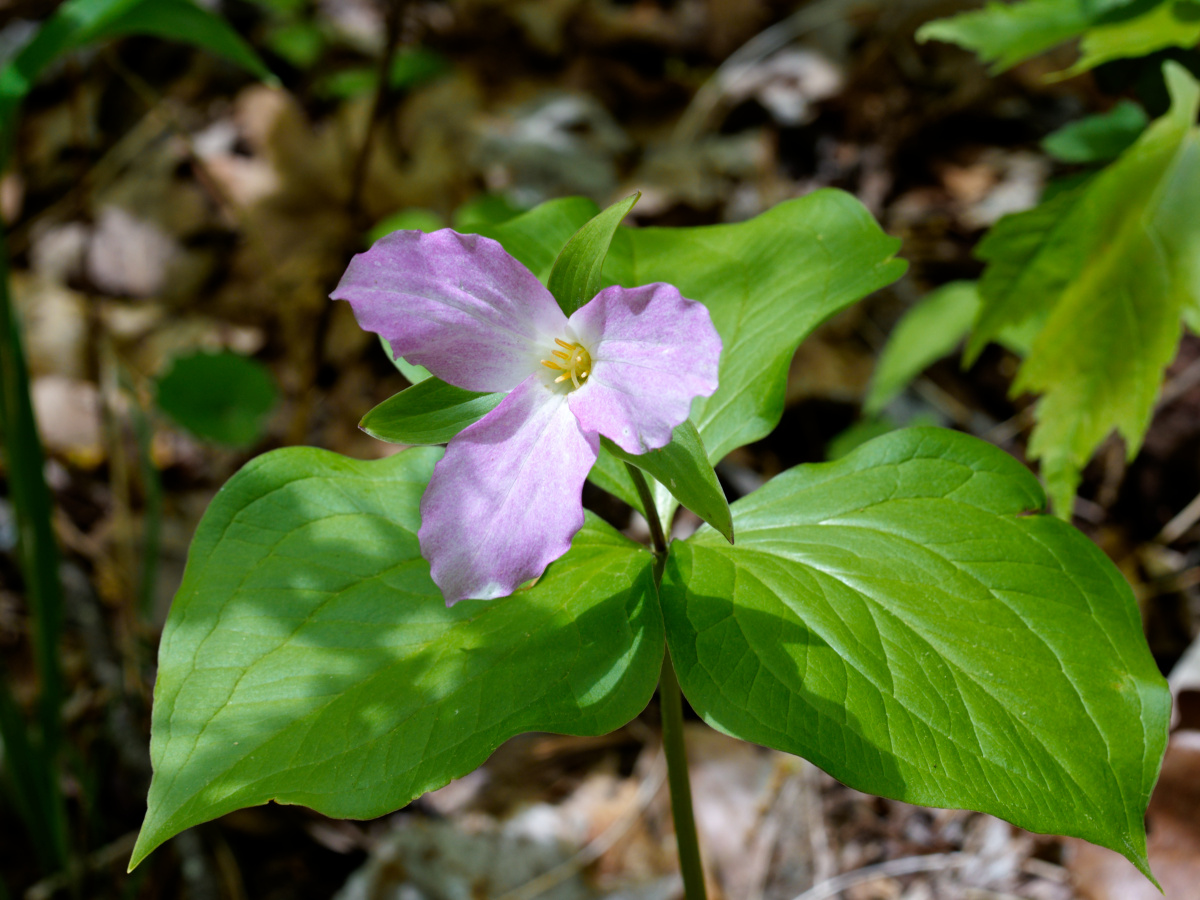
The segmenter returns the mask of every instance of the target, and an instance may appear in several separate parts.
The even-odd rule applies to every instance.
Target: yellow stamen
[[[580,343],[570,343],[560,338],[556,338],[555,343],[561,350],[552,350],[551,355],[554,359],[541,360],[542,365],[553,371],[563,373],[553,380],[556,385],[570,380],[573,389],[579,389],[589,376],[592,360],[589,351]]]

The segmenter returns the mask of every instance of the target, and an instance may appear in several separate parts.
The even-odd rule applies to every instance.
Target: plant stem
[[[669,651],[664,654],[659,689],[664,753],[667,764],[668,780],[674,825],[686,900],[703,900],[707,898],[691,793],[683,728],[682,696]],[[654,578],[656,590],[660,588],[667,552],[665,533],[645,477],[638,467],[625,463],[643,505],[655,554]]]
[[[649,527],[654,553],[659,557],[665,559],[667,551],[667,542],[662,524],[659,518],[652,494],[641,470],[627,461],[626,467],[634,484],[645,511],[645,516]]]
[[[692,801],[683,729],[682,698],[669,650],[664,656],[659,688],[664,750],[667,763],[669,789],[678,850],[686,900],[706,900],[706,891]]]

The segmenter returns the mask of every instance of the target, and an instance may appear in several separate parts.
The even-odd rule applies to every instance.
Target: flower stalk
[[[664,754],[667,762],[668,782],[677,845],[686,900],[707,900],[706,890],[693,807],[683,729],[682,695],[668,649],[664,656],[659,688]],[[642,473],[635,465],[625,463],[645,511],[655,555],[654,577],[656,590],[660,588],[667,551],[665,532],[648,485]]]

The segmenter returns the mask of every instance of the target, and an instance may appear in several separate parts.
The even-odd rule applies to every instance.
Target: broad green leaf
[[[330,816],[368,818],[385,814],[477,767],[508,737],[531,730],[597,736],[621,726],[642,710],[653,692],[663,657],[663,630],[654,591],[651,554],[591,516],[566,555],[550,566],[534,586],[498,601],[465,601],[447,609],[417,549],[418,504],[440,450],[412,449],[384,460],[363,462],[308,448],[290,448],[259,456],[239,472],[215,498],[195,534],[186,571],[163,633],[152,723],[151,753],[154,770],[147,812],[131,866],[174,833],[232,810],[271,801],[305,805]]]
[[[261,363],[228,351],[213,353],[202,351],[192,355],[176,358],[169,369],[156,383],[156,400],[158,407],[180,425],[199,437],[233,446],[247,446],[258,440],[264,430],[266,418],[278,401],[278,392],[272,375]]]
[[[604,286],[602,271],[614,234],[622,221],[640,197],[640,191],[611,206],[591,219],[573,235],[557,257],[546,283],[565,314],[569,316],[592,299]]]
[[[129,34],[147,34],[185,42],[224,57],[269,83],[276,83],[276,79],[254,51],[225,20],[187,0],[66,0],[42,26],[34,37],[0,72],[0,170],[7,165],[18,106],[41,73],[63,54],[93,41]]]
[[[474,392],[455,387],[431,376],[392,396],[375,407],[362,418],[358,426],[375,438],[394,443],[413,445],[445,444],[463,429],[483,417],[500,403],[505,394]]]
[[[1070,68],[1062,73],[1060,77],[1071,77],[1116,59],[1146,56],[1169,47],[1192,48],[1200,41],[1200,2],[1192,0],[1170,0],[1155,6],[1140,16],[1110,23],[1096,25],[1085,33],[1080,44],[1081,58]]]
[[[979,309],[979,296],[975,282],[961,281],[949,283],[931,292],[905,314],[891,333],[874,373],[864,405],[864,414],[875,416],[915,378],[930,365],[953,351],[968,333]]]
[[[593,201],[583,197],[569,197],[544,203],[529,211],[497,225],[485,225],[468,229],[499,241],[508,252],[533,272],[542,282],[546,283],[556,260],[563,248],[575,233],[600,211]]]
[[[878,438],[838,462],[796,467],[732,506],[739,543],[732,547],[708,528],[673,546],[661,589],[668,644],[684,693],[708,724],[737,737],[803,756],[854,788],[918,804],[983,810],[1032,830],[1078,836],[1121,852],[1148,875],[1143,817],[1166,745],[1170,697],[1145,643],[1136,601],[1117,568],[1082,534],[1053,517],[1026,514],[1041,509],[1044,498],[1035,478],[1011,457],[984,442],[946,429],[913,429]]]
[[[1021,0],[1011,3],[990,0],[983,9],[965,12],[952,17],[926,23],[917,32],[917,41],[937,40],[958,45],[975,53],[997,73],[1081,35],[1093,20],[1081,0]]]
[[[712,397],[695,401],[691,416],[714,464],[733,449],[768,435],[782,416],[787,369],[799,343],[826,318],[900,277],[907,264],[894,257],[900,242],[884,234],[867,210],[852,196],[836,190],[823,190],[781,204],[745,223],[687,228],[622,229],[613,244],[606,273],[625,286],[662,281],[676,285],[683,295],[706,304],[723,341],[718,390]]]
[[[1047,316],[1012,389],[1043,394],[1029,453],[1040,460],[1057,515],[1069,515],[1080,471],[1100,443],[1114,428],[1123,436],[1130,459],[1137,453],[1149,421],[1165,367],[1173,357],[1181,334],[1181,320],[1200,306],[1200,129],[1195,123],[1200,100],[1200,85],[1180,66],[1169,62],[1164,70],[1173,101],[1170,113],[1154,122],[1128,151],[1088,183],[1032,211],[1000,222],[978,250],[989,264],[980,283],[984,306],[968,352],[973,355],[1000,327],[1039,314]]]
[[[1132,145],[1145,129],[1149,121],[1143,109],[1133,101],[1123,100],[1106,113],[1093,115],[1069,124],[1047,136],[1042,142],[1042,148],[1051,156],[1061,161],[1071,163],[1094,163],[1107,162],[1117,157]]]
[[[640,455],[629,454],[607,439],[602,437],[602,444],[607,452],[618,459],[636,466],[649,474],[677,500],[714,528],[732,543],[734,534],[729,506],[695,425],[689,419],[674,430],[671,442],[665,447]]]

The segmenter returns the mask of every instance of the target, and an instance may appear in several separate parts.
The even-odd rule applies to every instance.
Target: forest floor
[[[213,57],[140,37],[74,56],[43,80],[23,109],[16,163],[0,184],[0,210],[6,222],[64,564],[67,628],[63,650],[72,777],[67,784],[87,897],[290,898],[669,898],[680,896],[655,704],[628,726],[602,739],[530,735],[510,741],[479,771],[381,820],[331,821],[300,808],[271,806],[242,811],[184,833],[127,876],[128,853],[145,808],[150,703],[157,641],[198,520],[217,489],[249,458],[273,447],[306,443],[363,459],[396,452],[356,428],[362,414],[407,384],[378,345],[328,293],[374,227],[497,220],[556,196],[583,194],[605,204],[640,189],[635,224],[689,225],[741,220],[823,186],[853,192],[903,244],[905,278],[825,324],[796,353],[781,428],[724,461],[719,473],[734,494],[800,462],[822,461],[865,433],[918,421],[976,433],[1024,459],[1032,398],[1008,396],[1017,358],[993,346],[966,372],[955,355],[935,364],[886,410],[886,423],[863,420],[861,406],[883,341],[902,313],[932,288],[982,271],[972,248],[1001,215],[1030,207],[1051,180],[1070,173],[1039,149],[1042,137],[1081,114],[1106,109],[1139,75],[1118,67],[1060,83],[1043,80],[1062,60],[1038,59],[994,78],[968,53],[913,41],[916,26],[959,7],[939,0],[825,0],[798,6],[767,0],[469,0],[388,5],[370,0],[229,0],[221,7],[281,77],[282,88],[263,87]],[[918,808],[853,792],[799,759],[726,738],[693,719],[687,739],[713,900],[1008,898],[1126,900],[1159,895],[1121,858],[1078,841],[1028,834],[983,814]],[[1117,563],[1138,595],[1152,651],[1164,672],[1172,672],[1200,630],[1200,514],[1179,517],[1200,492],[1200,337],[1185,337],[1144,447],[1132,464],[1114,439],[1087,470],[1075,520]],[[182,355],[221,348],[258,359],[271,373],[279,398],[253,440],[233,448],[197,438],[154,405],[155,382]],[[1200,661],[1175,679],[1181,716],[1150,817],[1151,861],[1171,900],[1200,896]],[[36,686],[7,492],[0,492],[0,647],[19,702],[31,705]],[[39,873],[20,819],[0,801],[0,872],[15,897],[68,896],[69,881]],[[0,46],[52,5],[34,0],[0,0]],[[398,36],[389,89],[375,90],[390,34]],[[601,509],[620,528],[636,528],[625,508]]]

